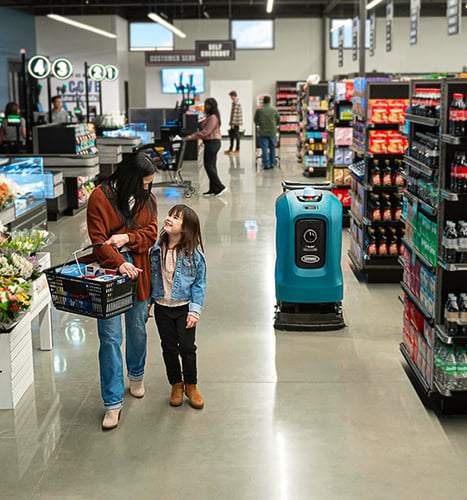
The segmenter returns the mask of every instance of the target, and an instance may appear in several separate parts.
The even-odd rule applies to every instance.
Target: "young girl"
[[[189,207],[183,204],[172,206],[165,220],[158,243],[150,251],[152,282],[152,300],[155,304],[154,314],[161,341],[163,357],[169,382],[172,386],[172,390],[169,403],[173,406],[182,406],[184,391],[194,409],[203,409],[204,401],[197,389],[197,374],[195,332],[204,301],[206,286],[206,267],[198,215]]]

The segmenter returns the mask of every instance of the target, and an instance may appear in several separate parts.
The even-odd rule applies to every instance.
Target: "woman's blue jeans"
[[[100,342],[99,355],[101,393],[106,410],[116,409],[122,406],[124,386],[123,361],[121,347],[123,339],[122,322],[122,314],[105,320],[98,319],[98,333]],[[147,307],[147,301],[135,301],[133,308],[125,313],[126,355],[126,362],[129,380],[143,380],[147,346],[147,338],[146,323],[148,318]],[[132,261],[131,257],[127,258],[124,253],[125,260]]]

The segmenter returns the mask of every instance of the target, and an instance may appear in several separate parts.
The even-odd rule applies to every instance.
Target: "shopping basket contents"
[[[84,264],[79,262],[77,255],[82,252],[103,244],[99,243],[76,250],[71,255],[74,259],[64,263],[44,270],[46,275],[53,304],[56,309],[81,315],[89,316],[101,319],[107,319],[118,315],[132,308],[136,297],[136,287],[137,281],[120,274],[116,270],[103,268],[98,263]]]

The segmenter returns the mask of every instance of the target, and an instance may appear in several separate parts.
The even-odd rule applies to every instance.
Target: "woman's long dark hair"
[[[119,164],[117,169],[107,180],[102,183],[102,188],[109,198],[112,204],[128,229],[136,229],[138,225],[135,219],[137,215],[147,203],[153,216],[156,216],[156,203],[154,198],[151,194],[152,182],[146,191],[143,186],[143,178],[155,174],[155,167],[149,156],[142,152],[128,154],[123,156],[123,161]]]
[[[179,243],[173,248],[176,250],[177,256],[181,251],[189,261],[191,267],[194,262],[194,254],[196,249],[199,248],[204,252],[199,218],[195,211],[186,205],[182,204],[172,206],[168,213],[169,216],[176,215],[182,215],[183,217],[181,237]],[[168,234],[162,229],[159,239],[159,244],[162,250],[162,259],[164,267],[168,248]]]
[[[205,104],[209,104],[210,108],[211,109],[207,110],[205,105],[205,110],[206,115],[215,115],[217,118],[219,123],[219,127],[221,125],[221,121],[220,114],[218,107],[218,103],[217,103],[216,99],[210,97],[205,100]]]

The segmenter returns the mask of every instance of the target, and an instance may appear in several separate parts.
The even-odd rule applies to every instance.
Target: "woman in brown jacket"
[[[155,169],[153,163],[146,154],[140,152],[127,155],[114,174],[106,181],[94,189],[89,199],[87,211],[88,232],[92,243],[106,243],[94,249],[94,258],[104,267],[119,269],[120,273],[133,278],[138,277],[137,290],[137,298],[132,309],[125,313],[126,339],[126,363],[130,385],[130,394],[139,398],[144,396],[143,378],[146,356],[147,336],[146,332],[147,310],[147,302],[150,295],[151,277],[149,251],[157,239],[157,205],[151,190]],[[124,386],[123,364],[121,346],[123,337],[121,315],[105,320],[98,320],[98,333],[100,342],[99,355],[101,392],[106,412],[102,426],[106,429],[117,427],[123,402]]]
[[[202,195],[206,197],[219,196],[226,192],[227,188],[223,184],[219,178],[216,165],[217,159],[217,154],[221,146],[221,136],[220,127],[221,121],[217,101],[213,98],[207,98],[204,105],[204,110],[207,118],[200,123],[200,131],[187,137],[188,140],[195,139],[202,139],[204,143],[204,166],[209,179],[209,190]]]

